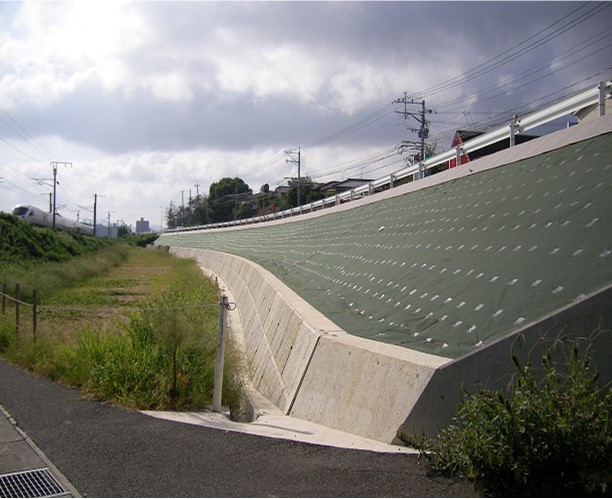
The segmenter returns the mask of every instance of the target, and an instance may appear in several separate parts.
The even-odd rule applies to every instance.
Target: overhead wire
[[[411,98],[417,99],[421,99],[456,87],[496,69],[526,54],[566,32],[602,11],[610,6],[607,2],[600,2],[594,7],[576,18],[569,21],[559,28],[527,45],[519,50],[517,49],[537,37],[564,21],[590,3],[583,4],[542,30],[483,63],[441,83],[415,93]]]
[[[581,13],[578,17],[571,18],[583,8],[584,4],[573,10],[542,30],[483,63],[447,81],[415,94],[415,99],[433,95],[457,86],[496,69],[530,52],[554,39],[604,10],[608,5],[603,1],[586,12]],[[324,138],[311,142],[306,146],[314,146],[333,142],[371,124],[375,120],[383,119],[381,114],[389,110],[394,103],[392,103],[378,110],[356,123]],[[566,51],[556,58],[558,63],[601,41],[608,37],[607,30],[603,30],[584,41],[578,46]],[[516,83],[546,69],[550,60],[533,68],[529,68],[514,79]],[[331,175],[347,170],[337,166],[310,174],[315,178],[319,175]],[[530,84],[552,75],[568,66],[567,64],[529,82]],[[607,47],[602,47],[581,58],[581,60],[600,52]],[[490,89],[485,92],[491,92],[504,87],[500,84],[494,89]],[[486,100],[490,100],[500,94],[496,94]],[[579,62],[574,60],[571,65]],[[552,31],[557,25],[562,25]],[[479,97],[479,102],[483,101]]]
[[[50,151],[36,141],[28,131],[13,117],[7,112],[4,108],[0,107],[3,114],[10,119],[10,122],[0,114],[0,120],[27,145],[36,149],[38,153],[41,153],[48,158],[50,163],[54,156]],[[62,181],[64,202],[56,206],[56,211],[65,207],[69,211],[79,212],[83,210],[73,196],[77,196],[85,199],[78,189],[74,187],[66,176]],[[5,138],[0,137],[0,140],[15,150],[29,159],[38,163],[46,165],[45,161],[27,152],[14,144]],[[33,193],[24,187],[12,182],[12,184],[19,192],[28,196],[33,196]],[[36,178],[28,177],[24,174],[31,182],[38,182]],[[19,169],[14,171],[21,173]],[[39,191],[38,195],[43,195]],[[70,191],[67,195],[66,190]],[[53,181],[49,178],[48,181]]]
[[[35,148],[44,155],[49,156],[47,157],[52,158],[56,156],[41,144],[17,122],[10,113],[0,106],[0,111],[6,115],[15,126],[10,123],[0,115],[0,119],[10,128],[27,142]]]
[[[612,47],[612,43],[608,43],[604,46],[596,49],[586,54],[581,54],[579,59],[561,64],[570,57],[578,54],[586,48],[591,46],[612,36],[612,28],[608,28],[585,41],[579,45],[534,67],[528,69],[518,74],[510,80],[504,81],[494,86],[481,91],[478,95],[478,103],[482,104],[505,94],[509,86],[517,84],[526,78],[533,76],[537,73],[547,70],[547,73],[521,84],[525,87],[559,72],[566,70],[592,56]],[[455,100],[439,103],[435,106],[438,113],[451,112],[462,109],[462,106],[455,107],[462,102],[462,99],[455,99]],[[557,67],[552,68],[550,65],[554,63]],[[448,107],[452,108],[447,111],[442,111]]]
[[[303,145],[306,148],[325,145],[343,138],[349,134],[354,133],[355,131],[363,129],[371,124],[387,117],[387,112],[393,107],[394,103],[392,102],[377,110],[358,121],[340,130],[329,135]]]

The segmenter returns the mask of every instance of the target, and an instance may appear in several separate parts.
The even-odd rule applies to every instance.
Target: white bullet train
[[[12,215],[19,219],[36,226],[49,227],[53,227],[53,218],[52,214],[30,205],[16,205],[12,211]],[[93,235],[93,226],[67,219],[56,212],[55,221],[55,225],[58,230],[63,230],[88,235]]]

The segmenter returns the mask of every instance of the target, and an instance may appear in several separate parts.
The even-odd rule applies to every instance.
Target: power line
[[[324,145],[338,140],[365,127],[386,117],[389,110],[393,108],[393,102],[370,114],[357,122],[350,125],[338,131],[327,136],[306,144],[302,147],[307,148]]]
[[[50,159],[55,155],[36,141],[15,119],[5,109],[0,106],[0,110],[6,115],[17,128],[16,128],[0,115],[0,119],[12,130],[23,139],[35,148],[40,152],[45,155]]]
[[[542,36],[530,44],[518,50],[522,46],[569,18],[588,4],[583,4],[544,29],[483,63],[463,73],[438,84],[416,93],[411,97],[416,99],[423,98],[448,90],[496,69],[526,54],[566,32],[609,7],[608,2],[601,2],[590,10],[576,18],[564,24],[559,28],[548,34]]]
[[[579,59],[569,62],[562,63],[571,57],[581,52],[586,48],[590,47],[612,36],[612,28],[607,28],[584,41],[580,44],[564,52],[518,74],[511,80],[505,81],[483,91],[477,95],[479,104],[489,101],[499,96],[504,94],[507,88],[518,83],[527,78],[545,70],[549,70],[546,74],[521,84],[524,87],[567,69],[602,51],[610,48],[612,44],[608,43],[604,46],[596,49],[587,54],[581,55]],[[464,99],[457,99],[436,104],[436,108],[440,113],[445,108],[462,103]],[[550,68],[553,64],[557,66],[556,68]],[[493,93],[501,89],[503,92]],[[487,95],[491,95],[486,98],[482,98]],[[449,111],[458,110],[456,108]]]

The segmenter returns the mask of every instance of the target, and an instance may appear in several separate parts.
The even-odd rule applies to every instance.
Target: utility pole
[[[285,154],[289,155],[289,159],[286,159],[286,163],[292,163],[297,165],[298,169],[297,192],[297,206],[301,206],[300,180],[301,176],[300,170],[301,166],[301,151],[299,146],[297,151],[285,150]],[[293,155],[297,154],[297,158]]]
[[[94,201],[93,220],[93,236],[96,237],[96,226],[97,206],[97,194],[94,194]]]
[[[184,196],[185,190],[181,190],[182,201],[181,220],[181,226],[184,226],[185,224],[185,213],[184,200]]]
[[[201,225],[200,211],[200,207],[199,188],[200,184],[196,182],[197,183],[193,186],[196,187],[196,202],[197,206],[196,207],[197,217],[197,221],[198,225]]]
[[[235,177],[235,190],[234,199],[235,203],[234,210],[234,222],[236,221],[237,217],[237,193],[238,177]]]
[[[53,205],[52,222],[52,226],[54,230],[56,227],[56,196],[57,174],[57,169],[58,165],[68,166],[72,167],[72,162],[65,162],[51,161],[51,165],[53,170]]]
[[[116,213],[116,211],[108,211],[107,218],[107,237],[111,238],[110,237],[111,231],[111,220],[110,222],[111,213]],[[115,236],[116,238],[117,236],[117,230]]]
[[[425,118],[426,113],[432,113],[432,111],[426,109],[424,100],[415,102],[413,99],[408,100],[406,92],[404,92],[404,97],[396,100],[394,103],[404,105],[404,111],[395,111],[395,112],[403,115],[405,120],[409,116],[415,119],[420,123],[419,129],[411,128],[409,129],[413,132],[417,132],[420,140],[419,169],[419,178],[423,178],[424,174],[423,167],[423,163],[425,159],[425,141],[428,137],[429,132],[428,123]],[[408,109],[408,104],[413,105],[420,105],[421,108],[419,113],[410,112]],[[405,141],[408,145],[411,142]]]
[[[93,233],[94,237],[96,236],[97,216],[97,198],[100,197],[105,197],[105,195],[99,194],[94,194],[94,201],[93,222]]]

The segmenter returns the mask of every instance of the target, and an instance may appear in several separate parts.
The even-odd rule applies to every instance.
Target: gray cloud
[[[577,8],[585,14],[599,3],[547,2],[152,2],[0,3],[0,104],[34,139],[54,144],[65,158],[83,156],[94,170],[107,168],[107,161],[131,165],[122,170],[124,182],[157,169],[177,171],[163,181],[210,182],[222,172],[246,171],[234,165],[254,165],[244,169],[258,172],[257,165],[268,165],[268,154],[316,141],[361,121],[398,98],[445,82],[534,37]],[[553,27],[560,34],[496,69],[426,97],[427,105],[440,113],[431,116],[432,130],[444,144],[455,129],[487,122],[495,112],[511,110],[560,89],[606,77],[612,33],[612,8],[608,8],[563,33],[564,20]],[[304,151],[311,169],[318,171],[339,161],[346,162],[388,148],[409,136],[410,121],[403,121],[392,106],[368,125],[324,143],[337,149]],[[42,155],[11,128],[0,122],[0,137],[38,158]],[[254,185],[288,174],[282,157],[276,166],[252,177]],[[1,160],[14,164],[32,161],[5,143],[0,143]],[[182,179],[186,163],[204,165],[187,173],[200,179]],[[146,166],[158,152],[164,159]],[[602,37],[590,45],[588,40],[600,32]],[[575,50],[575,54],[556,62],[556,58]]]

